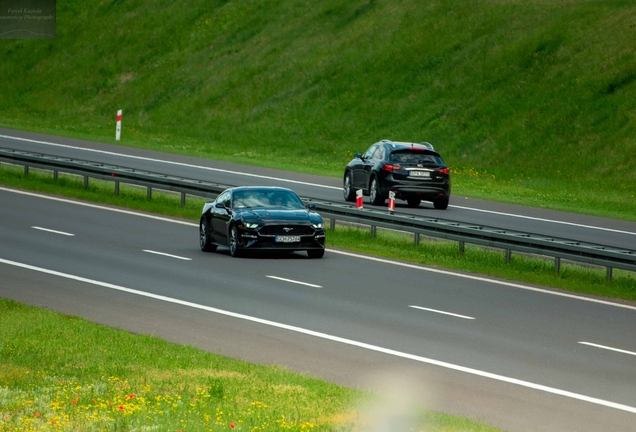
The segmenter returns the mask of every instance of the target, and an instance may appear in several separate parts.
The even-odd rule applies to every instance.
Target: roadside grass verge
[[[0,431],[197,431],[362,431],[374,429],[366,407],[382,401],[382,396],[345,388],[275,366],[261,366],[204,352],[192,347],[172,344],[151,336],[137,335],[91,323],[83,319],[29,306],[8,299],[0,299]],[[417,430],[444,431],[495,431],[490,428],[463,418],[422,410],[413,414]]]
[[[504,252],[466,244],[464,256],[460,254],[457,242],[423,238],[419,245],[414,245],[413,236],[407,233],[378,230],[376,238],[372,238],[369,228],[358,228],[345,225],[337,225],[335,230],[327,232],[327,246],[404,261],[427,265],[558,289],[589,295],[628,301],[636,301],[636,275],[632,272],[614,269],[612,280],[606,281],[605,268],[592,267],[576,264],[562,263],[560,273],[555,272],[553,259],[514,253],[510,263],[506,263]],[[91,180],[88,189],[84,187],[83,180],[78,177],[61,175],[56,182],[49,172],[31,171],[26,177],[22,168],[0,163],[0,183],[6,186],[94,202],[185,219],[197,224],[205,198],[188,197],[185,207],[181,208],[179,195],[153,190],[152,200],[147,200],[146,189],[120,184],[120,195],[115,197],[113,182]]]

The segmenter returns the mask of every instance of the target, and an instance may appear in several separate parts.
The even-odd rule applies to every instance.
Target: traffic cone
[[[358,189],[356,192],[356,208],[358,209],[362,209],[363,207],[363,193],[361,189]]]

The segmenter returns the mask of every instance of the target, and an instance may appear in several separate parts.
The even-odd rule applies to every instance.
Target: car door
[[[231,200],[231,191],[224,191],[217,199],[210,213],[213,236],[216,242],[223,244],[228,244],[227,235],[227,223],[231,217],[232,213],[230,206]]]
[[[375,168],[383,159],[385,153],[383,145],[379,144],[373,147],[373,151],[364,159],[363,164],[363,188],[367,189],[369,185],[371,176]]]
[[[380,144],[376,143],[367,149],[367,151],[362,155],[360,159],[360,163],[356,164],[353,170],[353,184],[355,189],[362,189],[367,190],[368,184],[370,166],[373,162],[373,155],[376,151]]]

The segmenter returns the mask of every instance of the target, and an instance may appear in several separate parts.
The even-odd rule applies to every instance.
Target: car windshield
[[[396,152],[392,153],[390,157],[391,162],[398,163],[406,164],[410,164],[417,165],[415,164],[434,165],[443,165],[442,159],[438,156],[426,152],[416,151],[410,151]]]
[[[237,209],[256,208],[301,209],[305,208],[304,204],[297,195],[289,191],[253,190],[238,191],[234,194],[232,207]]]

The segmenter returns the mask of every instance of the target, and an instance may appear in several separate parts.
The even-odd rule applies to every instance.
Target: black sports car
[[[200,233],[199,237],[201,251],[216,251],[218,245],[228,246],[233,257],[237,257],[247,250],[292,251],[306,251],[310,258],[320,258],[324,256],[325,228],[322,217],[311,209],[315,209],[315,204],[305,204],[293,190],[277,187],[257,187],[247,186],[230,188],[222,192],[215,200],[206,202],[203,208],[199,228]]]
[[[370,146],[364,154],[356,153],[345,169],[343,180],[343,190],[345,201],[355,201],[356,195],[356,189],[361,189],[364,195],[369,195],[372,205],[381,205],[385,203],[390,191],[396,192],[395,198],[407,201],[409,207],[417,207],[422,200],[431,201],[436,209],[447,209],[451,192],[451,183],[449,169],[445,164],[440,156],[429,143],[412,143],[383,140]]]

